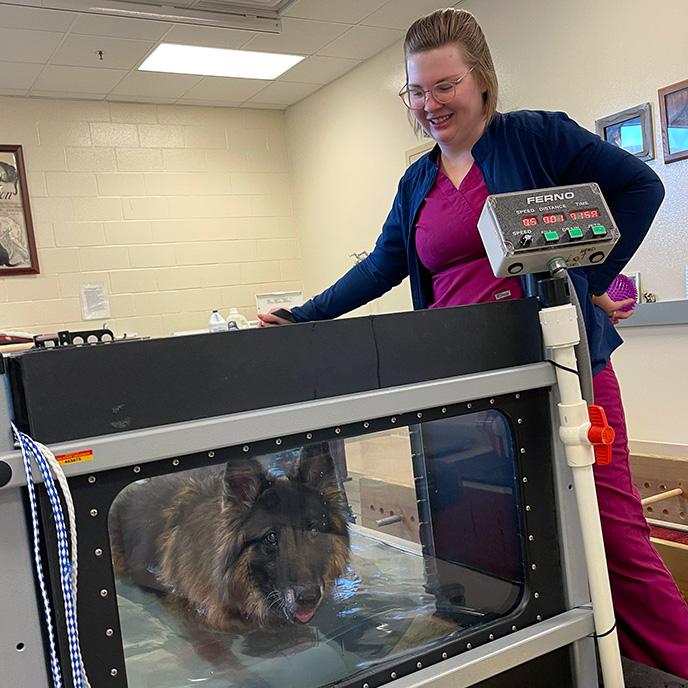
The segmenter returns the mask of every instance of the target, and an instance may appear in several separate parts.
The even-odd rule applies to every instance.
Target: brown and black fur
[[[229,463],[223,468],[200,469],[176,476],[163,476],[132,485],[115,501],[109,517],[115,573],[163,596],[177,609],[181,608],[215,629],[230,629],[246,624],[263,627],[308,621],[330,593],[336,578],[345,573],[349,552],[348,527],[332,458],[326,443],[304,448],[288,476],[272,477],[256,460],[246,459]]]

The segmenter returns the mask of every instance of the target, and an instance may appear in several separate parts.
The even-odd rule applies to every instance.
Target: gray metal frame
[[[469,651],[409,676],[398,679],[394,684],[394,688],[465,688],[511,668],[572,643],[594,631],[591,608],[580,608],[568,611],[551,619],[543,621],[532,627],[521,631],[516,631],[510,636],[498,639],[488,645]]]
[[[310,402],[299,403],[189,422],[180,423],[51,445],[50,449],[56,455],[92,450],[95,459],[65,466],[65,475],[71,476],[215,449],[231,445],[246,444],[287,435],[413,411],[417,409],[471,400],[489,395],[496,395],[549,386],[556,382],[552,367],[545,362],[526,366],[371,391]],[[7,487],[25,484],[20,454],[16,451],[0,455],[0,461],[5,461],[12,467],[13,475]]]
[[[555,385],[555,373],[549,362],[506,369],[268,409],[59,444],[49,447],[56,455],[92,449],[94,460],[65,466],[67,476],[85,474],[234,445],[247,444],[273,438],[429,408]],[[446,688],[473,685],[496,674],[565,645],[572,645],[575,687],[582,688],[597,686],[594,657],[592,609],[589,604],[580,535],[568,468],[559,447],[555,457],[556,494],[561,516],[562,557],[569,611],[449,659],[396,681],[398,688]],[[21,488],[25,483],[20,453],[14,450],[0,455],[12,468],[13,477],[0,491],[0,552],[0,618],[14,621],[0,625],[0,675],[12,684],[48,688],[40,626],[42,617],[34,593],[31,539],[23,512]],[[10,416],[4,396],[0,401],[0,418]],[[558,427],[553,399],[552,428]]]
[[[18,489],[0,489],[0,684],[8,686],[29,686],[37,688],[47,688],[53,684],[48,679],[45,657],[46,652],[41,631],[43,624],[43,611],[39,608],[35,593],[33,551],[21,493]]]

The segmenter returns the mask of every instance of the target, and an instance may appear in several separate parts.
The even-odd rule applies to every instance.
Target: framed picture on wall
[[[407,167],[421,157],[435,146],[435,141],[429,138],[422,143],[410,149],[405,152],[405,158]]]
[[[624,149],[642,160],[649,160],[654,158],[654,150],[652,132],[651,112],[650,103],[643,104],[599,119],[595,122],[596,132],[602,139]]]
[[[636,291],[637,297],[636,301],[639,303],[641,298],[642,291],[640,277],[640,273],[636,272],[632,273],[628,272],[629,273],[622,273],[625,277],[629,279]]]
[[[664,152],[664,162],[668,163],[688,158],[688,79],[658,90],[662,140]]]
[[[0,145],[0,277],[10,275],[39,273],[39,268],[26,180],[22,148],[18,145]]]

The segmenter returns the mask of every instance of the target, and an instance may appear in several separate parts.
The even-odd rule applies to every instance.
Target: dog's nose
[[[295,618],[302,623],[307,623],[314,615],[321,598],[321,593],[320,586],[314,584],[309,586],[296,586],[293,590],[294,595],[295,607],[292,613]]]
[[[313,608],[317,606],[320,601],[321,595],[321,591],[319,586],[314,584],[309,586],[301,587],[296,587],[294,590],[296,603],[299,607],[306,608]]]

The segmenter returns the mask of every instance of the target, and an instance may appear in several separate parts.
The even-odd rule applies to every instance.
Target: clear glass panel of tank
[[[495,409],[347,439],[314,444],[268,456],[138,481],[121,491],[110,510],[110,531],[127,676],[129,688],[178,688],[201,685],[207,688],[318,688],[432,648],[512,611],[521,599],[525,582],[522,558],[522,538],[513,441],[507,419]]]

